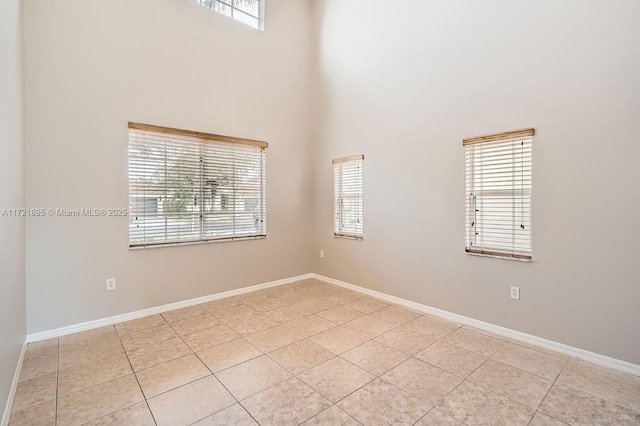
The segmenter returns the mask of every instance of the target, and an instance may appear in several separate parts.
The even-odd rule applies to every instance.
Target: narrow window
[[[233,19],[244,23],[252,27],[260,30],[264,30],[264,4],[265,0],[194,0],[195,2]]]
[[[363,239],[363,155],[333,159],[334,179],[334,236],[359,239]]]
[[[465,212],[466,224],[465,228],[467,253],[526,260],[530,260],[532,255],[531,228],[532,162],[532,140],[534,129],[522,130],[466,139],[462,142],[465,150],[465,169],[466,183]]]
[[[129,247],[133,248],[201,242],[266,237],[266,153],[267,143],[236,138],[129,122]]]

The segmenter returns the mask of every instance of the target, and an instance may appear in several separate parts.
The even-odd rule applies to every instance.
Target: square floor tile
[[[334,357],[335,354],[320,346],[310,341],[305,339],[269,353],[268,356],[274,360],[293,374],[298,374],[322,363]]]
[[[127,352],[127,355],[134,371],[138,371],[144,369],[191,354],[192,350],[178,337],[176,337]]]
[[[431,408],[429,405],[392,385],[378,379],[353,393],[338,403],[337,406],[349,414],[364,426],[393,425],[413,425]]]
[[[279,324],[278,322],[262,314],[258,314],[252,315],[245,318],[228,323],[227,326],[240,335],[244,336],[258,332],[275,326]]]
[[[293,306],[310,312],[315,313],[329,309],[338,305],[338,303],[321,297],[310,297],[306,298],[299,302],[294,304]]]
[[[181,336],[184,336],[196,332],[211,328],[221,324],[222,323],[209,313],[205,313],[171,323],[172,328]]]
[[[265,353],[281,348],[302,339],[302,337],[298,333],[283,325],[279,325],[247,336],[246,339],[248,341]]]
[[[90,347],[108,350],[113,346],[118,346],[120,342],[114,326],[107,326],[76,333],[60,337],[59,340],[59,351],[67,351]]]
[[[276,426],[297,425],[330,406],[331,402],[296,378],[291,378],[250,397],[241,403],[251,415],[263,426]]]
[[[20,373],[19,381],[23,381],[29,379],[43,375],[56,372],[58,367],[58,356],[57,351],[54,353],[26,359],[24,359]]]
[[[284,300],[271,296],[267,296],[260,299],[252,300],[245,300],[244,303],[256,310],[263,313],[269,311],[287,306],[291,303]]]
[[[34,357],[38,357],[44,355],[58,354],[58,338],[54,338],[41,341],[29,343],[26,350],[25,355],[25,359],[29,359]]]
[[[196,316],[206,313],[203,307],[199,305],[191,306],[179,309],[168,311],[161,314],[165,319],[170,324]]]
[[[352,330],[371,339],[376,337],[394,328],[394,325],[381,319],[367,315],[343,324],[343,326]]]
[[[390,306],[377,311],[376,311],[371,314],[372,316],[383,320],[396,326],[403,324],[419,317],[420,315],[416,313],[404,309],[396,306]]]
[[[56,418],[56,400],[51,400],[49,401],[28,407],[21,410],[13,411],[10,417],[9,426],[54,426]]]
[[[133,374],[132,374],[104,383],[58,398],[57,421],[57,426],[76,425],[91,421],[120,410],[136,403],[144,401],[144,398],[137,382]]]
[[[465,329],[458,329],[442,339],[442,341],[459,347],[479,354],[488,357],[490,357],[506,344],[504,341]]]
[[[327,349],[336,354],[340,354],[357,346],[358,346],[370,339],[344,327],[339,326],[322,332],[310,337],[309,340]]]
[[[341,305],[334,307],[327,310],[318,312],[317,315],[337,324],[342,324],[360,317],[364,315],[364,313],[348,307],[344,305]]]
[[[235,297],[226,297],[228,298],[223,298],[204,303],[199,306],[203,307],[207,311],[215,315],[215,313],[234,306],[240,305],[243,303]]]
[[[498,350],[492,357],[492,359],[518,368],[545,378],[549,380],[555,380],[565,366],[566,361],[540,352],[517,345],[508,343]]]
[[[539,408],[542,413],[569,424],[582,425],[640,425],[640,413],[569,387],[555,383]]]
[[[182,340],[195,352],[199,352],[205,349],[237,339],[241,336],[225,325],[220,325],[214,327],[193,333],[182,337]]]
[[[597,368],[592,368],[583,362],[576,362],[571,358],[557,380],[557,384],[562,384],[574,388],[603,399],[628,408],[640,413],[640,381],[631,380],[619,375],[612,374]]]
[[[529,407],[536,409],[540,404],[551,387],[552,382],[543,378],[524,371],[496,361],[488,360],[473,373],[468,378],[468,380]]]
[[[256,310],[248,306],[243,303],[231,306],[214,312],[214,316],[218,319],[224,323],[227,323],[235,321],[244,319],[258,314]]]
[[[432,406],[435,405],[462,382],[462,379],[414,358],[410,359],[396,367],[381,377],[383,380],[394,385],[427,403]]]
[[[484,362],[489,358],[483,356],[444,342],[438,341],[424,350],[415,355],[416,358],[449,372],[460,377],[465,378],[478,368]]]
[[[305,372],[299,375],[298,378],[333,402],[336,402],[373,380],[375,376],[339,357],[336,357]]]
[[[105,348],[106,347],[87,346],[70,350],[60,351],[58,358],[58,369],[61,370],[78,367],[81,365],[96,364],[100,364],[113,355],[120,353],[124,353],[124,347],[119,342],[118,345],[111,345]]]
[[[364,297],[347,303],[346,302],[345,306],[350,308],[361,312],[365,314],[369,314],[387,307],[390,305],[386,303],[375,299]]]
[[[425,315],[403,324],[403,328],[409,329],[434,338],[439,339],[459,329],[461,325],[454,322],[428,315]]]
[[[380,376],[408,359],[409,355],[398,351],[388,346],[373,340],[371,340],[361,345],[342,354],[341,357],[371,373],[376,376]]]
[[[17,411],[48,401],[56,399],[57,375],[55,372],[22,381],[18,383],[13,403],[13,410]]]
[[[436,341],[437,339],[400,326],[375,338],[376,341],[387,345],[399,351],[412,356],[424,349]]]
[[[443,412],[468,425],[528,425],[536,410],[525,406],[484,388],[465,381],[439,403],[436,408]]]
[[[189,425],[212,415],[236,403],[234,398],[214,376],[208,376],[150,399],[148,403],[155,420],[159,426]]]
[[[278,322],[282,323],[295,320],[311,314],[312,313],[308,311],[296,306],[287,306],[285,307],[265,312],[263,313],[270,318]]]
[[[127,352],[146,346],[154,345],[163,341],[178,337],[174,330],[167,324],[163,324],[155,327],[145,329],[127,334],[121,337],[122,344]]]
[[[156,314],[116,324],[115,323],[115,327],[117,332],[120,336],[130,333],[140,331],[145,329],[154,327],[166,324],[165,320],[160,314]]]
[[[58,397],[71,393],[133,373],[127,356],[123,353],[115,353],[104,358],[98,363],[85,363],[58,371]]]
[[[144,394],[147,399],[204,377],[211,374],[209,370],[200,360],[197,356],[192,354],[143,370],[137,372],[136,376]]]
[[[249,343],[241,338],[218,345],[204,350],[197,353],[198,356],[207,367],[214,373],[236,365],[251,359],[262,355],[262,352]]]
[[[316,315],[310,315],[288,322],[284,323],[284,325],[304,337],[308,337],[337,326],[330,321]]]
[[[261,356],[219,372],[215,374],[236,399],[241,400],[264,390],[291,377],[290,373],[266,356]]]

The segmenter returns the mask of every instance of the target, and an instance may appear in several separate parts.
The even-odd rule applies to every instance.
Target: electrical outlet
[[[111,290],[115,290],[116,288],[116,279],[114,278],[108,278],[106,281],[106,290],[110,291]]]
[[[324,258],[324,250],[320,250],[320,258]]]
[[[519,300],[520,298],[520,291],[519,287],[513,286],[511,286],[511,298],[514,299]]]

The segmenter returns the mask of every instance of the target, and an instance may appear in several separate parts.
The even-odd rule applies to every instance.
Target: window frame
[[[140,205],[140,197],[145,210],[139,216],[146,215],[147,195],[156,195],[156,212],[150,212],[166,224],[164,232],[157,232],[163,237],[156,240],[147,240],[146,234],[141,241],[132,233],[132,221],[139,219],[130,213],[128,239],[130,249],[138,249],[266,238],[266,150],[268,143],[260,141],[133,122],[128,122],[128,186],[129,205]],[[191,186],[197,208],[185,213],[189,222],[200,219],[197,231],[190,231],[198,234],[196,238],[181,239],[181,231],[169,230],[170,215],[178,214],[168,206],[175,206],[176,200],[168,194],[178,186],[168,183],[166,176],[166,150],[181,145],[187,153],[187,157],[174,164],[182,171],[175,175],[174,180],[189,179],[195,182]],[[234,204],[243,203],[249,194],[252,200],[257,200],[255,209],[251,213],[255,227],[255,233],[241,233],[242,227],[237,225],[243,215],[247,215],[246,209],[238,207],[229,212],[229,208],[214,212],[215,196],[211,195],[210,206],[211,210],[206,210],[212,171],[219,171],[221,166],[226,173],[232,172],[225,177],[232,182],[231,191],[227,186],[226,193],[220,193],[220,203],[225,196],[226,202]],[[235,171],[239,161],[245,164],[248,158],[258,164],[252,170],[255,176],[257,190],[249,190],[237,187],[239,174]],[[206,221],[215,217],[213,213],[231,215],[232,227],[230,236],[215,236],[207,235],[211,230],[206,228]],[[140,142],[139,138],[143,138],[145,144],[150,143],[150,149],[165,149],[165,160],[153,159],[152,154],[133,156],[132,141]],[[146,183],[138,176],[146,169],[164,172],[164,181],[160,177],[160,183],[152,183],[151,176]],[[146,227],[154,221],[145,217],[137,224]],[[211,159],[214,151],[217,165],[208,167],[206,161]],[[164,206],[161,213],[158,204],[161,199]],[[201,165],[193,167],[194,162]],[[152,136],[147,140],[146,135]]]
[[[332,159],[334,179],[334,237],[339,238],[362,240],[364,237],[364,178],[363,171],[364,155],[356,155],[352,156]],[[342,222],[346,216],[345,211],[345,199],[355,200],[356,210],[356,216],[359,230],[347,225]],[[345,193],[344,188],[345,176],[344,172],[345,168],[350,166],[357,166],[359,171],[352,176],[347,175],[351,182],[355,182],[356,187],[354,192]],[[347,232],[343,231],[344,227],[350,230]]]
[[[464,139],[463,144],[465,151],[465,254],[524,261],[531,261],[533,252],[532,215],[532,199],[533,187],[532,183],[533,145],[534,128],[520,130]],[[478,196],[486,200],[493,200],[493,206],[487,208],[489,217],[479,226],[478,211]],[[493,243],[478,244],[476,238],[481,229],[491,229],[486,232],[489,241],[494,238]],[[476,173],[476,162],[493,168],[491,172],[484,173]],[[511,244],[505,242],[501,247],[497,241],[500,235],[511,236]],[[493,185],[484,183],[475,184],[476,175],[489,180],[493,179]],[[476,152],[476,147],[487,150],[496,149],[490,155]],[[507,216],[511,223],[504,221],[505,212],[508,208],[498,206],[511,206],[511,214]],[[519,142],[522,147],[519,154],[515,148]],[[500,180],[494,175],[501,175],[501,179],[510,174],[510,178]],[[518,229],[527,230],[523,245],[522,240],[524,233]],[[501,214],[502,223],[496,219]],[[511,154],[508,153],[510,143],[512,148]],[[501,203],[495,200],[502,198]],[[492,201],[486,201],[490,206]],[[508,171],[510,165],[512,170]]]

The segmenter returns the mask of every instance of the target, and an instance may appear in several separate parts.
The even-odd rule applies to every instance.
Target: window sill
[[[148,249],[153,249],[169,247],[187,246],[196,245],[215,243],[238,241],[253,240],[266,239],[267,235],[261,235],[257,236],[237,237],[194,241],[178,242],[156,243],[130,245],[128,250],[132,251]]]
[[[533,261],[530,255],[528,258],[523,255],[513,256],[505,254],[504,255],[496,253],[476,252],[465,250],[465,253],[468,255],[474,256],[494,258],[501,259],[530,263]]]
[[[338,234],[334,233],[334,238],[348,239],[355,240],[363,240],[363,236],[362,235],[344,234]]]

